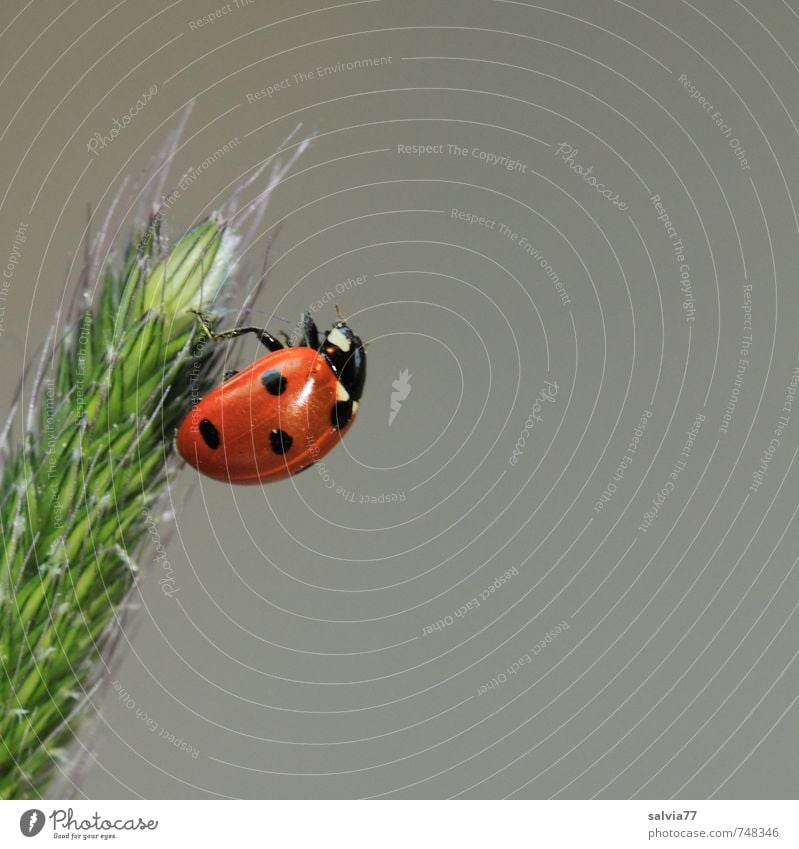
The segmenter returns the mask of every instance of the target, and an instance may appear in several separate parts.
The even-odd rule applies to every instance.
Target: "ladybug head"
[[[353,401],[359,401],[362,394],[366,375],[366,354],[361,340],[344,321],[337,321],[326,335],[319,349],[342,385],[347,391]]]

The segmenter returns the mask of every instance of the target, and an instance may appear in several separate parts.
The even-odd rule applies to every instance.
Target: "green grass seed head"
[[[153,509],[167,481],[165,462],[172,452],[173,434],[193,397],[211,385],[216,360],[212,345],[205,344],[191,309],[211,314],[234,285],[233,270],[238,237],[215,215],[192,228],[167,249],[159,213],[134,228],[134,236],[123,251],[98,274],[99,286],[92,306],[85,296],[56,346],[48,339],[28,397],[33,393],[18,438],[13,442],[8,426],[0,435],[3,464],[0,474],[0,776],[0,798],[40,797],[57,770],[68,764],[67,750],[90,695],[108,666],[108,653],[118,638],[130,591],[138,573],[136,553],[153,529]],[[274,159],[267,189],[250,205],[240,206],[240,192],[262,173],[260,168],[231,198],[228,211],[250,229],[261,221],[270,195],[307,145],[307,140],[293,145],[295,151],[285,160]]]

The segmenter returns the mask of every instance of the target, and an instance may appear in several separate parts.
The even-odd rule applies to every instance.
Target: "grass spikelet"
[[[0,799],[39,797],[62,764],[77,724],[89,713],[87,703],[108,668],[109,649],[118,639],[127,600],[138,574],[136,557],[148,539],[157,503],[164,493],[174,431],[196,395],[207,387],[217,360],[188,309],[200,309],[211,314],[232,285],[231,273],[237,238],[232,230],[261,217],[269,195],[267,191],[248,209],[236,210],[236,228],[215,215],[196,225],[168,248],[162,247],[160,215],[154,214],[130,241],[119,262],[104,270],[94,303],[81,306],[58,343],[48,342],[32,383],[22,432],[14,440],[11,427],[2,430],[0,489]],[[268,191],[277,185],[306,145],[302,142],[286,162],[273,161]]]

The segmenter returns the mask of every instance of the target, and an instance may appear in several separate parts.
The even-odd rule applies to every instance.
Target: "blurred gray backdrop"
[[[51,7],[4,2],[0,15],[3,115],[0,324],[4,407],[61,301],[75,290],[88,204],[99,220],[122,191],[109,237],[125,238],[133,182],[142,183],[189,100],[195,102],[171,174],[197,173],[169,215],[173,234],[209,212],[296,127],[316,139],[277,192],[258,239],[241,254],[242,275],[259,270],[267,237],[278,229],[271,276],[253,315],[259,322],[275,311],[293,322],[305,308],[329,326],[336,303],[369,344],[369,375],[359,418],[343,445],[298,479],[262,487],[233,488],[174,469],[166,564],[145,551],[138,609],[122,663],[96,701],[100,716],[83,731],[79,797],[120,797],[796,797],[797,767],[797,386],[799,10],[796,3],[723,2],[442,0],[104,2],[79,0]],[[231,365],[246,364],[262,353],[247,339],[230,350]]]

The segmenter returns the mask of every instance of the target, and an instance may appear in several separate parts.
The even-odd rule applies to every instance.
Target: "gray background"
[[[250,2],[199,29],[189,23],[221,7],[210,2],[59,3],[57,9],[4,2],[1,14],[4,131],[0,161],[0,247],[4,268],[20,221],[28,235],[8,293],[0,342],[7,398],[65,293],[74,287],[87,203],[104,215],[126,175],[141,179],[189,100],[197,100],[172,170],[175,179],[233,138],[241,141],[186,190],[170,216],[173,233],[219,203],[239,177],[274,151],[298,122],[317,139],[276,194],[262,232],[282,221],[271,279],[257,307],[291,318],[347,278],[367,278],[335,299],[369,345],[369,376],[359,421],[320,471],[264,488],[231,488],[176,469],[169,557],[178,593],[166,597],[152,553],[144,553],[140,608],[117,679],[127,698],[109,688],[96,699],[101,716],[80,737],[87,753],[77,794],[89,797],[795,797],[797,793],[797,407],[757,493],[748,489],[777,422],[797,359],[797,147],[799,10],[794,3],[516,2]],[[672,246],[649,197],[659,194],[685,247],[696,314],[688,323]],[[739,365],[745,282],[752,285],[753,345],[730,427],[719,430]],[[673,491],[646,532],[641,518],[666,482],[699,413],[706,417]],[[154,83],[159,92],[113,142],[92,157],[85,146]],[[645,410],[652,412],[638,450],[609,503],[594,510]],[[628,205],[625,211],[610,203],[556,154],[562,142]],[[390,63],[296,81],[293,75],[369,57],[390,57]],[[566,287],[565,305],[539,263],[519,245],[522,236],[538,248]],[[468,155],[402,155],[397,145],[458,144]],[[409,370],[411,392],[389,427],[392,381]],[[532,429],[525,424],[546,379],[560,387]],[[506,670],[562,622],[569,624],[512,676]],[[460,618],[453,614],[508,570],[511,578]],[[512,172],[471,155],[476,148],[523,164]],[[493,230],[452,217],[453,207],[498,222]],[[263,238],[241,258],[244,270],[260,266]],[[290,85],[250,104],[246,96],[286,78]],[[230,352],[239,364],[261,354],[244,341]],[[683,73],[713,106],[707,112],[680,82]],[[737,137],[750,169],[742,168],[729,139]],[[126,233],[125,202],[112,220]],[[333,319],[332,302],[316,315],[325,325]],[[361,503],[392,492],[403,501]],[[508,679],[478,696],[482,683]],[[509,459],[524,431],[518,463]]]

